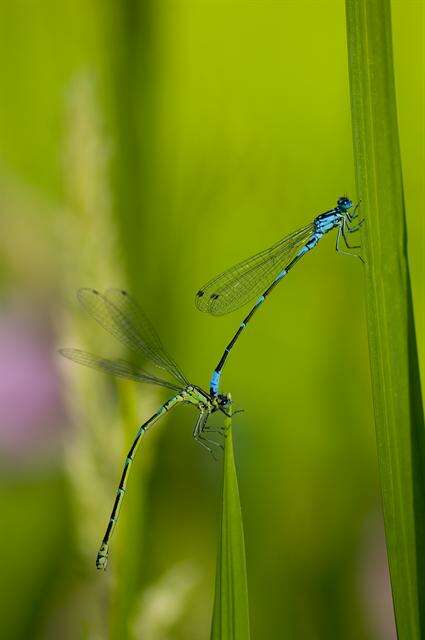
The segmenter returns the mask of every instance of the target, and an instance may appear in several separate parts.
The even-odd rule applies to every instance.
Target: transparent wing
[[[124,328],[132,327],[135,331],[135,335],[142,341],[145,347],[145,352],[156,365],[168,372],[185,385],[189,384],[188,380],[174,360],[169,355],[165,350],[157,333],[147,317],[137,302],[128,292],[118,289],[108,289],[105,294],[107,300],[111,302],[118,311],[117,321],[121,323]]]
[[[190,384],[188,380],[174,361],[165,351],[158,335],[147,317],[137,303],[126,291],[115,289],[110,289],[103,295],[98,290],[85,288],[79,290],[77,296],[84,309],[102,326],[118,340],[131,349],[137,352],[142,351],[154,364],[167,372],[184,385]]]
[[[153,384],[176,391],[181,391],[182,387],[151,375],[146,372],[142,369],[122,359],[106,359],[81,350],[69,348],[71,349],[60,349],[59,352],[65,357],[75,362],[115,376],[140,382],[144,382]]]
[[[199,310],[215,315],[222,315],[233,311],[244,305],[249,301],[262,293],[284,267],[290,255],[306,242],[313,231],[313,223],[310,224],[287,236],[269,248],[235,265],[214,278],[198,291],[195,297],[195,304]]]

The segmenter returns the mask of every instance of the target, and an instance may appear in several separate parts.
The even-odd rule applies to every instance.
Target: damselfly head
[[[229,394],[218,394],[214,399],[215,401],[217,410],[226,410],[226,409],[231,403],[231,399]]]
[[[353,205],[352,201],[346,196],[343,196],[339,198],[337,202],[337,206],[340,211],[346,211],[352,207]]]

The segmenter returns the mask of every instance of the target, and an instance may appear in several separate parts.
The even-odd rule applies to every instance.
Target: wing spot
[[[215,300],[219,298],[219,294],[215,293],[213,294],[211,294],[210,299]]]
[[[99,291],[95,289],[92,290],[94,294],[99,295]]]
[[[196,295],[198,296],[196,297],[202,297],[204,295],[204,291],[203,290],[199,290]]]

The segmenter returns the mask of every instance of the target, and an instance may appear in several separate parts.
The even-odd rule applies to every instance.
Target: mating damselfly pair
[[[196,293],[196,305],[201,310],[217,316],[234,311],[261,293],[254,306],[242,322],[223,354],[211,377],[209,393],[196,385],[190,383],[176,363],[165,351],[158,335],[137,302],[125,291],[118,289],[109,289],[103,294],[94,289],[80,289],[78,293],[79,300],[85,310],[105,329],[132,351],[143,355],[152,363],[169,374],[173,381],[169,381],[150,374],[140,367],[121,359],[106,359],[78,349],[61,349],[61,354],[76,362],[122,378],[153,384],[169,389],[174,393],[138,430],[126,458],[109,521],[96,561],[97,569],[106,569],[110,540],[117,521],[128,478],[129,470],[143,434],[161,417],[178,404],[190,404],[197,409],[198,415],[193,432],[194,438],[211,453],[219,444],[207,437],[209,416],[218,410],[227,415],[231,396],[219,393],[220,376],[229,354],[243,330],[269,294],[303,256],[317,245],[324,235],[333,229],[337,229],[336,250],[341,253],[362,257],[341,250],[339,244],[342,236],[347,248],[352,249],[359,247],[349,245],[346,233],[358,232],[363,220],[356,224],[357,208],[350,214],[353,204],[349,198],[341,197],[334,208],[319,215],[309,224],[279,241],[271,247],[241,262],[213,279]]]

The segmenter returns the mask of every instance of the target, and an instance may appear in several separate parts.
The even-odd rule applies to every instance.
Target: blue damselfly
[[[274,288],[303,256],[317,245],[324,235],[333,229],[337,229],[336,244],[336,252],[354,256],[363,261],[360,255],[340,250],[341,236],[347,248],[352,249],[360,248],[348,244],[347,233],[353,233],[359,230],[363,220],[356,224],[352,224],[357,215],[357,204],[350,215],[350,210],[354,203],[346,196],[339,198],[335,207],[315,217],[311,223],[285,237],[267,249],[239,263],[212,279],[196,293],[196,305],[199,310],[218,316],[232,312],[259,295],[255,305],[244,319],[226,348],[213,373],[210,382],[210,397],[218,396],[220,379],[224,365],[231,350],[254,314]]]

